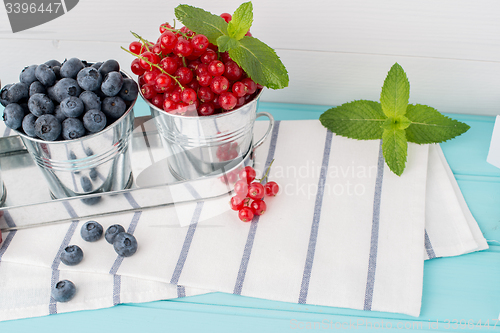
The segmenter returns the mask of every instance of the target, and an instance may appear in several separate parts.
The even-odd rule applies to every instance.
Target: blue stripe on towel
[[[378,159],[377,174],[375,185],[374,201],[373,206],[372,224],[371,241],[369,258],[368,267],[367,282],[365,291],[364,310],[371,310],[375,280],[376,265],[377,257],[378,243],[379,223],[383,177],[384,165],[385,161],[383,156],[382,147],[382,141],[380,141],[379,155]]]
[[[251,223],[249,231],[238,273],[233,293],[240,295],[242,290],[243,285],[250,257],[257,228],[258,223],[260,216],[255,216]],[[269,150],[264,170],[268,170],[267,169],[274,158],[276,149],[276,145],[279,132],[280,121],[275,121],[274,127],[272,132]]]
[[[318,189],[315,202],[313,218],[311,229],[307,254],[298,301],[299,304],[305,304],[307,299],[309,284],[314,259],[315,251],[320,219],[321,215],[321,211],[324,193],[324,189],[326,180],[331,148],[333,134],[331,131],[327,130],[323,155],[322,165],[318,185]]]
[[[436,258],[436,256],[429,238],[427,231],[425,229],[425,239],[424,246],[425,244],[425,249],[430,260],[431,259]]]

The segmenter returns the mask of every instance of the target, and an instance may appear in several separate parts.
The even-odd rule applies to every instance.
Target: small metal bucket
[[[129,143],[133,131],[134,117],[133,108],[135,100],[129,107],[125,114],[103,130],[97,133],[72,140],[56,141],[49,142],[27,136],[18,132],[24,144],[35,163],[47,180],[52,196],[58,199],[68,197],[126,189],[132,185],[133,179],[130,160]]]
[[[2,180],[1,175],[1,169],[0,172],[0,206],[2,206],[4,204],[6,197],[7,192],[6,191],[5,186]]]
[[[274,119],[271,114],[264,112],[256,113],[259,98],[262,90],[248,103],[234,110],[210,116],[197,116],[196,110],[191,110],[192,116],[167,113],[150,103],[141,95],[148,104],[162,141],[169,154],[168,161],[170,171],[174,177],[180,180],[191,180],[207,176],[215,176],[228,171],[239,163],[247,156],[251,155],[254,150],[263,143],[274,127]],[[262,138],[253,145],[253,128],[256,117],[268,116],[270,122],[268,130]],[[189,109],[186,114],[190,113]]]

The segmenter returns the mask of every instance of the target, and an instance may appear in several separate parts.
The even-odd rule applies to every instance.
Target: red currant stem
[[[263,178],[260,179],[260,181],[261,185],[264,181],[265,180],[267,180],[268,176],[269,173],[272,165],[274,161],[274,158],[270,163]]]
[[[174,32],[178,34],[187,39],[191,39],[195,36],[193,35],[194,36],[189,36],[189,35],[178,30],[174,28],[170,28],[166,26],[161,26],[166,30],[170,30],[168,31]]]
[[[149,65],[158,69],[163,73],[167,75],[173,79],[179,86],[182,89],[180,90],[184,90],[184,88],[180,82],[178,81],[176,77],[172,75],[167,72],[157,64],[154,64],[148,61],[147,58],[136,54],[123,47],[121,47],[121,49],[142,60],[149,64]]]
[[[142,44],[146,47],[147,51],[150,51],[149,47],[150,43],[149,41],[143,38],[139,35],[131,31],[132,35],[136,38],[140,40]]]
[[[181,57],[182,59],[182,60],[184,67],[187,67],[187,65],[185,57]]]

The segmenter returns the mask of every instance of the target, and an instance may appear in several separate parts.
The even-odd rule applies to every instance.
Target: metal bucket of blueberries
[[[131,186],[133,180],[130,161],[129,143],[133,129],[134,118],[133,107],[138,95],[138,87],[134,80],[120,70],[118,62],[112,59],[101,63],[88,63],[77,58],[71,58],[61,63],[53,59],[43,64],[27,66],[20,74],[20,82],[5,86],[0,93],[0,101],[5,107],[3,118],[7,126],[15,130],[20,136],[29,153],[47,180],[51,195],[55,198],[61,198],[126,189]],[[87,203],[92,204],[96,203],[100,197],[93,196]]]

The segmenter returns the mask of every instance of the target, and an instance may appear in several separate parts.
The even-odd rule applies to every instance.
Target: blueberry
[[[91,181],[88,177],[84,176],[80,179],[80,180],[82,188],[83,191],[87,193],[88,193],[92,192],[93,188],[92,182]]]
[[[29,85],[38,79],[36,78],[35,74],[36,68],[39,66],[35,65],[32,65],[24,68],[20,74],[19,78],[21,83],[23,83],[27,85]]]
[[[29,113],[24,116],[22,123],[22,129],[24,130],[25,134],[31,137],[35,137],[37,136],[35,130],[35,123],[37,119],[37,118],[34,114],[30,113]]]
[[[5,107],[3,115],[3,119],[7,127],[11,128],[12,129],[17,129],[22,126],[22,122],[25,114],[23,109],[19,104],[15,103],[11,103]]]
[[[81,231],[81,237],[86,241],[90,242],[94,242],[100,239],[103,233],[103,227],[98,222],[94,221],[88,221],[82,226]]]
[[[82,250],[79,246],[75,245],[70,245],[65,248],[61,253],[60,259],[65,265],[72,266],[76,265],[82,261],[83,257],[83,252]]]
[[[30,97],[35,94],[37,93],[41,93],[45,94],[47,93],[47,89],[46,88],[42,83],[38,81],[33,81],[29,87],[29,95]]]
[[[138,88],[137,84],[134,80],[127,78],[123,79],[123,84],[121,89],[118,95],[121,98],[125,101],[131,102],[135,100],[137,100],[136,99],[138,95]]]
[[[56,118],[62,123],[67,117],[62,111],[62,110],[59,104],[55,106],[54,113],[53,113]]]
[[[62,123],[62,137],[66,140],[70,140],[79,138],[85,135],[85,129],[82,122],[77,118],[69,117],[71,118],[66,118]]]
[[[125,112],[127,108],[125,103],[120,97],[116,96],[114,97],[108,97],[103,100],[102,106],[102,110],[109,119],[117,119],[121,117]]]
[[[72,282],[68,280],[63,280],[56,283],[51,292],[52,297],[58,302],[65,302],[69,301],[73,298],[76,293],[76,288],[73,282]]]
[[[29,98],[29,86],[23,83],[16,83],[9,87],[9,88],[6,93],[6,101],[9,103],[18,103],[18,102],[23,100]]]
[[[55,84],[57,78],[52,68],[51,68],[45,64],[41,64],[39,65],[38,65],[35,71],[35,75],[38,80],[47,87]]]
[[[52,68],[56,66],[60,67],[61,65],[62,64],[58,61],[53,59],[51,60],[50,60],[44,63],[48,66]]]
[[[60,70],[60,66],[56,66],[52,67],[52,69],[54,72],[56,76],[57,81],[58,80],[61,79]]]
[[[69,78],[63,78],[57,82],[54,86],[48,89],[49,96],[54,99],[58,103],[59,103],[66,98],[72,96],[79,96],[81,93],[81,89],[76,80]]]
[[[113,244],[116,253],[121,256],[126,257],[132,256],[137,250],[137,241],[134,236],[130,234],[125,232],[121,232],[116,235]]]
[[[114,72],[109,72],[104,78],[102,82],[101,89],[102,92],[107,96],[113,96],[117,95],[120,91],[123,85],[123,79],[122,75],[118,72],[112,71]]]
[[[0,102],[3,106],[7,106],[10,102],[7,101],[7,93],[8,89],[14,84],[7,84],[9,85],[5,85],[0,91]]]
[[[53,101],[45,94],[38,93],[31,96],[28,101],[28,107],[31,113],[38,117],[45,114],[53,114],[55,107]]]
[[[119,63],[116,60],[112,59],[105,61],[99,68],[99,72],[100,72],[103,78],[110,72],[116,71],[117,73],[120,69]]]
[[[89,172],[89,178],[90,176],[91,180],[95,180],[94,181],[98,178],[98,173],[96,169],[95,168],[91,168]]]
[[[68,60],[67,60],[61,65],[60,72],[61,77],[66,78],[71,78],[75,79],[77,76],[78,72],[84,68],[85,67],[81,60],[77,58],[72,58]]]
[[[124,227],[118,224],[114,224],[107,228],[106,232],[105,233],[105,238],[108,243],[113,244],[114,241],[116,236],[120,233],[125,232],[125,231]]]
[[[89,91],[84,91],[80,94],[79,98],[83,101],[85,109],[85,111],[91,110],[92,109],[101,110],[101,101],[99,97],[93,92]]]
[[[66,98],[60,103],[61,111],[68,117],[79,117],[84,111],[84,106],[83,102],[80,98],[73,96],[71,96]]]
[[[107,119],[106,121],[106,116],[102,111],[98,110],[89,110],[84,114],[83,119],[83,124],[85,128],[88,131],[92,133],[96,133],[102,130],[106,125]]]
[[[102,66],[103,62],[98,62],[93,64],[90,66],[96,69],[98,69]]]
[[[93,91],[99,88],[102,82],[102,77],[99,71],[92,67],[86,67],[78,72],[77,77],[77,81],[80,86],[83,90]]]
[[[48,141],[54,141],[58,138],[61,133],[62,128],[61,124],[54,115],[46,114],[41,116],[36,120],[35,125],[35,130],[36,134],[40,139]]]

